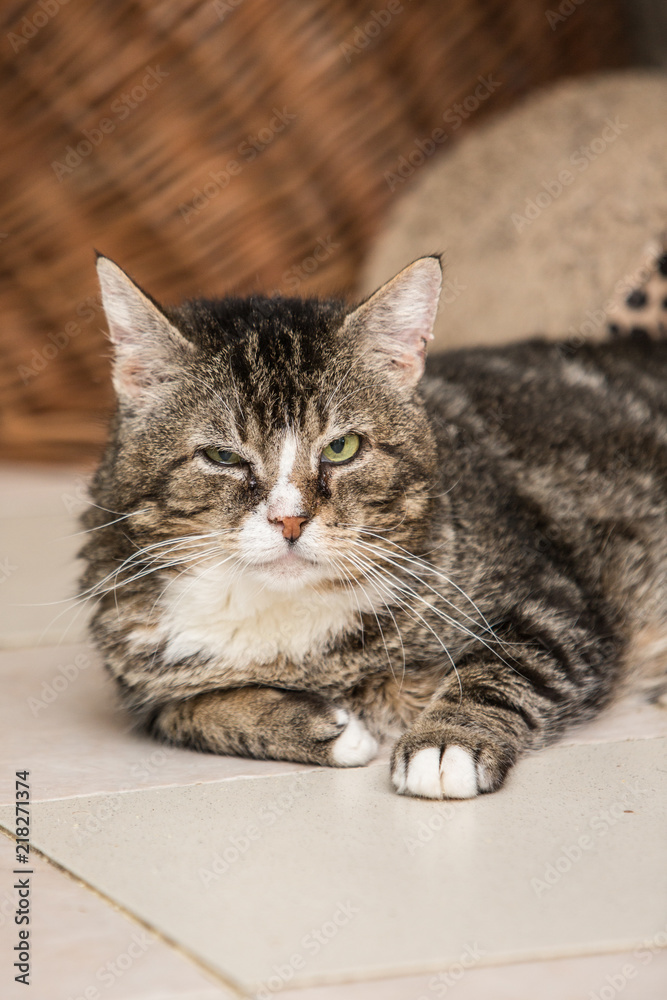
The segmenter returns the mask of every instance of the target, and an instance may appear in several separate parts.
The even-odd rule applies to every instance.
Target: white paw
[[[407,771],[403,761],[398,758],[391,778],[398,793],[436,799],[445,798],[463,799],[475,797],[480,791],[487,790],[488,780],[482,768],[475,764],[473,757],[468,751],[457,745],[449,745],[440,759],[440,747],[428,747],[417,752],[408,764]]]
[[[478,779],[476,766],[472,755],[460,746],[452,745],[445,750],[440,766],[440,780],[443,794],[447,797],[461,799],[475,797],[478,793]]]
[[[347,767],[365,765],[376,755],[378,748],[376,741],[357,718],[343,709],[338,709],[336,713],[336,720],[339,724],[348,723],[339,737],[333,742],[332,755],[335,765]]]

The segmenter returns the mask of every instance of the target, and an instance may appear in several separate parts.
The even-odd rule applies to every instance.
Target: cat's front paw
[[[343,767],[366,765],[377,754],[378,744],[362,723],[352,714],[345,709],[339,708],[336,712],[336,722],[343,727],[341,734],[334,741],[331,748],[332,764]]]
[[[418,734],[408,732],[397,742],[392,753],[391,770],[392,783],[398,793],[433,799],[471,799],[481,793],[494,791],[499,788],[514,760],[514,755],[508,747],[498,745],[489,739],[471,740],[464,732],[443,730],[442,733]]]

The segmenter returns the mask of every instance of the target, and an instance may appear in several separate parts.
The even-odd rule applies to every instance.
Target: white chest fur
[[[157,631],[165,645],[165,661],[173,662],[198,653],[214,657],[221,665],[242,670],[246,666],[271,662],[281,654],[299,662],[307,654],[323,650],[333,637],[359,624],[360,607],[356,596],[348,589],[320,594],[308,586],[286,593],[266,588],[250,575],[219,568],[193,577],[185,574],[166,587],[160,602],[162,617]]]

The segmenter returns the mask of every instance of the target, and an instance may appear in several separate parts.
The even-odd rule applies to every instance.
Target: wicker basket
[[[546,12],[559,6],[542,0],[379,0],[374,4],[349,0],[137,0],[129,2],[40,0],[5,4],[1,100],[0,186],[5,198],[0,240],[5,262],[0,279],[0,365],[3,395],[0,456],[12,459],[82,461],[98,453],[111,400],[108,353],[97,297],[92,246],[115,258],[155,295],[172,301],[191,294],[257,289],[310,293],[353,290],[360,261],[391,199],[400,195],[433,145],[439,155],[466,129],[536,85],[561,76],[625,63],[624,31],[614,1],[590,0],[553,25]],[[482,95],[480,77],[492,93]]]

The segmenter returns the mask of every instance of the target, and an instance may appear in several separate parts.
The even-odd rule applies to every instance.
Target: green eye
[[[350,459],[358,452],[360,445],[360,439],[358,435],[352,433],[346,435],[331,442],[325,447],[322,453],[322,457],[323,461],[333,463],[341,463]]]
[[[204,450],[205,455],[212,461],[218,464],[225,465],[236,465],[243,461],[239,454],[229,450],[225,450],[212,447]]]

